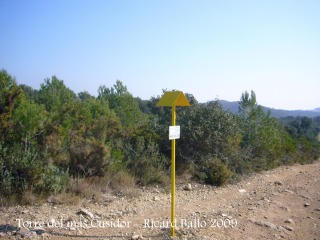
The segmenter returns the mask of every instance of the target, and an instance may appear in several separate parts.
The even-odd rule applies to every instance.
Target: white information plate
[[[180,138],[180,126],[169,126],[169,140],[178,139]]]

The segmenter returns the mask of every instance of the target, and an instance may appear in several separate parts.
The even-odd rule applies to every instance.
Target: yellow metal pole
[[[175,139],[172,139],[171,146],[171,236],[174,237],[175,222]],[[172,126],[175,126],[176,122],[176,107],[174,106],[172,106]]]

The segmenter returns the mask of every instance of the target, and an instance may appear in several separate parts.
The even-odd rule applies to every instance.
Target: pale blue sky
[[[86,90],[95,95],[99,86],[103,84],[110,88],[119,78],[133,95],[145,99],[162,94],[162,89],[176,89],[193,94],[199,102],[203,102],[217,98],[232,101],[238,101],[245,90],[256,92],[258,103],[269,107],[287,109],[312,109],[320,106],[320,0],[256,0],[252,1],[244,0],[169,0],[113,0],[42,0],[36,1],[0,0],[0,69],[6,69],[18,81],[38,89],[43,80],[54,75],[63,80],[67,86],[76,92]]]

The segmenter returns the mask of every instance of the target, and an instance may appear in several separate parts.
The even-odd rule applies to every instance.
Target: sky
[[[111,88],[119,79],[133,96],[145,99],[161,95],[163,89],[178,90],[192,94],[200,103],[216,99],[232,101],[239,101],[243,92],[253,90],[256,94],[258,103],[271,108],[292,110],[299,109],[312,109],[320,107],[320,0],[314,0],[178,0],[27,0],[0,0],[0,69],[5,69],[20,84],[26,84],[36,89],[48,78],[55,76],[64,81],[65,85],[77,93],[87,91],[96,97],[99,86],[104,85]]]

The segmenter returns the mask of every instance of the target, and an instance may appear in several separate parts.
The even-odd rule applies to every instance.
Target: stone
[[[283,183],[279,180],[278,180],[273,183],[276,185],[283,185]]]
[[[41,234],[45,233],[45,229],[41,227],[37,227],[33,229],[34,233],[35,231],[37,235],[43,235]]]
[[[137,240],[141,239],[140,236],[141,235],[136,234],[132,236],[131,239],[132,240]]]
[[[23,238],[31,238],[37,236],[36,232],[27,230],[26,229],[22,229],[18,231],[17,234],[21,236]]]
[[[40,237],[45,238],[50,238],[50,234],[48,233],[44,233],[40,235],[42,236]]]
[[[109,203],[113,202],[115,199],[115,197],[107,194],[101,194],[101,197],[102,201]]]
[[[244,189],[239,189],[240,194],[241,193],[245,193],[247,191]]]
[[[287,219],[285,222],[285,223],[289,223],[293,224],[295,222],[291,219]]]
[[[285,229],[289,231],[294,231],[294,228],[289,226],[284,226]]]
[[[287,206],[282,206],[281,208],[287,211],[291,211],[291,209]]]
[[[272,223],[264,221],[258,221],[253,219],[250,221],[257,225],[263,227],[267,227],[273,230],[275,230],[279,231],[279,227],[276,225]]]
[[[189,191],[193,190],[192,189],[192,186],[189,182],[188,184],[184,186],[184,190]]]
[[[82,214],[91,218],[92,219],[94,219],[94,214],[89,211],[88,210],[84,208],[80,208],[80,211],[77,213]]]
[[[154,196],[153,200],[155,201],[159,201],[161,199],[157,196]]]
[[[309,207],[311,205],[309,203],[305,203],[304,206],[305,207]]]
[[[288,189],[287,189],[283,191],[289,193],[294,194],[294,192]]]

